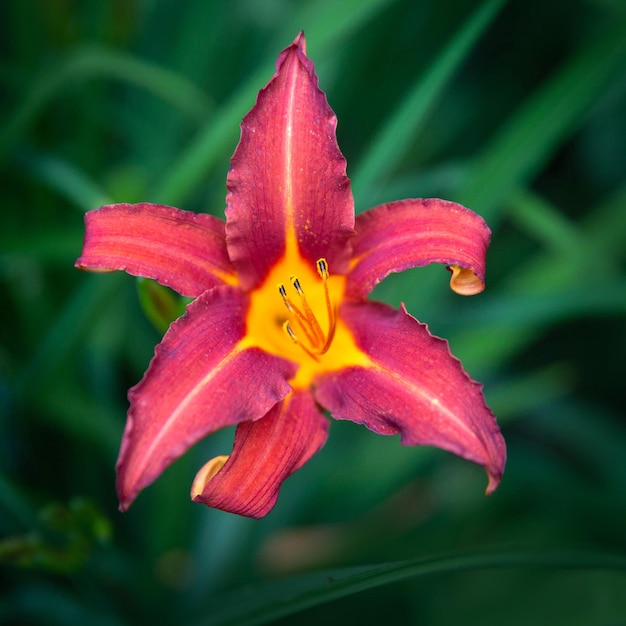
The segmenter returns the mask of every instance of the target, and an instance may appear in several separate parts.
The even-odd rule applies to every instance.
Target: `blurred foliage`
[[[622,356],[626,348],[626,5],[620,0],[501,0],[232,0],[7,0],[0,4],[0,172],[3,192],[0,243],[0,624],[163,624],[336,623],[455,624],[614,624],[626,621],[626,427]],[[153,201],[223,216],[226,174],[242,117],[272,74],[274,59],[301,29],[338,122],[339,142],[348,160],[358,210],[401,197],[438,196],[460,202],[485,215],[493,229],[487,292],[469,300],[449,293],[442,268],[424,268],[386,279],[374,296],[406,307],[438,335],[446,336],[472,376],[484,382],[486,397],[501,421],[510,453],[501,489],[485,499],[483,471],[440,451],[400,447],[396,438],[380,438],[350,423],[333,423],[328,445],[305,467],[285,483],[277,508],[261,522],[239,518],[190,503],[187,490],[195,471],[207,458],[229,450],[233,432],[218,433],[179,460],[122,516],[115,510],[114,465],[125,417],[127,389],[142,376],[166,319],[179,312],[180,302],[144,283],[123,275],[86,275],[72,268],[82,243],[82,213],[108,202]]]
[[[91,502],[83,500],[74,500],[67,506],[57,503],[48,504],[39,514],[41,531],[35,530],[25,535],[8,537],[0,540],[0,563],[15,565],[22,567],[67,572],[76,572],[83,568],[86,558],[93,550],[94,544],[108,541],[110,534],[110,522],[97,511]]]

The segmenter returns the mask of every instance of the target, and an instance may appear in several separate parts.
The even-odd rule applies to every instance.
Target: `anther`
[[[286,289],[282,283],[278,284],[278,289],[281,296],[286,307],[289,311],[293,311],[293,308],[291,303],[287,295]]]
[[[329,278],[328,265],[325,258],[320,258],[316,263],[317,271],[321,278],[325,281]]]
[[[299,344],[296,336],[290,325],[289,321],[285,321],[283,324],[283,329],[290,338],[295,344]]]
[[[297,293],[302,297],[304,294],[299,281],[297,277],[293,276],[290,279]]]

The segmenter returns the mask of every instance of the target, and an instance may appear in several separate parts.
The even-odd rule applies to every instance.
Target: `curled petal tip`
[[[484,466],[488,476],[488,483],[485,494],[488,496],[494,493],[500,484],[506,463],[507,454],[505,442],[501,432],[498,430],[493,432],[488,444],[490,455],[489,463]]]
[[[74,267],[80,270],[85,271],[92,273],[112,273],[117,270],[106,268],[93,268],[83,264],[81,261],[82,257],[75,262]]]
[[[228,459],[228,455],[222,455],[212,459],[205,464],[197,473],[192,484],[190,494],[191,499],[194,500],[203,493],[207,485],[210,481],[223,467]]]
[[[489,480],[485,493],[486,496],[492,495],[499,485],[501,481],[501,473],[496,475],[488,472]]]
[[[457,294],[466,296],[475,295],[483,291],[485,287],[484,281],[480,277],[476,275],[472,269],[460,267],[459,265],[453,265],[446,268],[451,272],[450,285],[451,289]]]

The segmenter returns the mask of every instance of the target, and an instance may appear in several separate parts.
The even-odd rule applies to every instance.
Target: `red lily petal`
[[[475,213],[457,203],[436,199],[410,199],[381,205],[358,216],[356,222],[356,235],[352,241],[354,249],[352,268],[348,276],[347,295],[355,299],[363,299],[387,274],[437,262],[452,266],[451,289],[463,295],[472,295],[484,290],[485,259],[491,233],[483,219]]]
[[[236,288],[222,286],[206,291],[188,306],[186,314],[174,322],[155,351],[155,355],[142,381],[128,392],[131,405],[117,465],[120,508],[126,510],[140,490],[153,481],[168,465],[202,437],[225,426],[261,417],[292,390],[287,381],[295,374],[296,366],[291,362],[269,354],[257,348],[242,349],[240,341],[245,336],[245,317],[249,298]]]
[[[484,466],[489,478],[487,493],[491,493],[499,484],[506,458],[505,444],[492,413],[485,404],[480,385],[470,379],[457,359],[451,355],[446,341],[432,336],[427,329],[403,309],[399,311],[380,303],[367,302],[342,305],[341,316],[351,329],[357,343],[370,357],[372,365],[368,367],[353,367],[320,377],[315,395],[317,400],[338,419],[346,419],[359,423],[380,434],[400,434],[404,445],[432,445],[449,451]]]
[[[295,235],[301,255],[313,263],[324,256],[334,274],[347,270],[348,254],[345,243],[353,231],[354,219],[353,200],[346,172],[346,162],[338,147],[335,136],[336,118],[318,84],[313,64],[306,56],[304,35],[300,34],[293,43],[281,53],[277,61],[277,72],[268,85],[260,91],[255,107],[245,116],[241,126],[241,139],[232,159],[227,181],[227,244],[230,257],[237,268],[243,288],[249,289],[259,284],[284,252],[287,238]]]
[[[313,456],[325,443],[328,431],[328,422],[308,391],[296,391],[273,407],[265,417],[253,422],[243,422],[237,427],[233,451],[230,457],[219,457],[207,463],[197,475],[191,490],[191,499],[230,512],[256,518],[264,517],[275,505],[282,482]]]
[[[133,275],[151,278],[185,296],[196,297],[209,288],[226,283],[235,284],[236,278],[226,250],[224,227],[224,222],[210,215],[193,213],[166,206],[147,203],[107,205],[85,214],[86,233],[82,256],[76,261],[76,268],[96,270],[123,270]]]

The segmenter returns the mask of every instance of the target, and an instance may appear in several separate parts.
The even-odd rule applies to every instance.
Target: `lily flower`
[[[196,475],[191,490],[192,500],[241,515],[260,518],[274,507],[282,482],[305,463],[326,443],[329,426],[328,413],[337,420],[351,420],[383,435],[400,435],[401,444],[437,446],[485,467],[489,494],[499,485],[506,457],[504,441],[479,385],[468,376],[443,339],[436,338],[402,306],[399,310],[367,299],[374,286],[391,273],[436,262],[451,269],[451,289],[466,296],[482,291],[490,231],[481,217],[458,204],[438,199],[409,199],[380,205],[356,217],[345,160],[336,142],[336,120],[306,52],[303,33],[278,56],[276,72],[242,122],[241,135],[227,178],[226,220],[151,203],[109,205],[87,213],[84,249],[75,266],[92,271],[123,270],[133,275],[151,278],[193,300],[165,334],[143,379],[129,391],[130,408],[117,465],[117,486],[121,510],[126,510],[140,492],[202,437],[228,426],[237,424],[232,454],[211,459]]]

